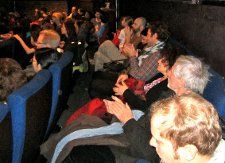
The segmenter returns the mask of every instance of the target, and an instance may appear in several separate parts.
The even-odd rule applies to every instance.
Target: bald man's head
[[[140,32],[144,30],[146,25],[146,19],[143,17],[139,17],[137,18],[136,18],[132,26],[135,32]]]

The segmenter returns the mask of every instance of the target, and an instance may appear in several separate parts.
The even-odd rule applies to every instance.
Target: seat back
[[[225,117],[225,84],[224,80],[221,75],[220,75],[214,71],[215,70],[210,69],[210,73],[213,75],[210,78],[210,80],[207,85],[204,91],[203,96],[206,99],[212,103],[216,108],[220,116],[221,116]]]
[[[13,156],[12,163],[27,162],[31,162],[35,160],[39,153],[39,146],[43,141],[46,131],[50,115],[51,102],[52,92],[52,85],[51,75],[48,70],[42,70],[34,76],[34,78],[22,87],[11,94],[8,98],[8,104],[11,111],[12,124],[13,142]]]
[[[4,103],[0,104],[0,148],[0,162],[11,162],[12,158],[12,147],[11,149],[12,141],[11,123],[11,118],[9,109],[7,104],[2,104]]]
[[[66,52],[65,52],[58,62],[57,62],[50,66],[49,71],[51,72],[53,79],[53,86],[52,101],[51,114],[48,126],[48,130],[51,126],[53,126],[59,117],[59,116],[66,107],[67,105],[67,100],[68,100],[71,89],[72,75],[72,71],[73,53],[68,51]],[[53,122],[54,120],[54,124]]]

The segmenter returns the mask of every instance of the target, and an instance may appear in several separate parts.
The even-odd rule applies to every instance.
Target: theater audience
[[[28,77],[31,78],[40,70],[44,68],[48,68],[50,64],[54,63],[55,62],[59,59],[61,54],[57,51],[57,47],[58,47],[60,42],[60,38],[59,34],[55,31],[51,30],[42,30],[39,34],[39,36],[36,43],[35,42],[36,48],[32,62],[32,65],[29,65],[25,70]]]
[[[71,12],[67,18],[72,19],[74,19],[76,17],[77,13],[77,8],[78,7],[74,6],[71,8]]]
[[[174,91],[178,95],[189,94],[193,92],[199,93],[203,93],[203,91],[209,79],[209,75],[208,68],[201,60],[193,56],[187,56],[181,55],[176,61],[172,68],[167,72],[168,80],[168,87]],[[152,147],[148,143],[150,139],[148,132],[150,134],[149,127],[150,123],[148,117],[148,112],[137,121],[132,117],[134,116],[129,106],[122,103],[120,99],[113,97],[114,101],[105,101],[108,112],[115,115],[124,125],[123,126],[124,133],[126,137],[131,144],[132,148],[131,149],[137,152],[138,151],[143,155],[141,156],[150,160],[152,159]],[[166,98],[167,94],[162,94],[162,98]]]
[[[90,97],[98,97],[105,98],[113,94],[113,92],[112,88],[114,87],[115,83],[119,83],[128,79],[128,75],[136,79],[144,81],[148,81],[158,73],[157,68],[157,62],[161,55],[160,54],[160,50],[162,50],[164,46],[165,42],[169,36],[168,30],[167,29],[164,24],[160,23],[156,23],[158,24],[153,24],[148,27],[148,33],[145,39],[147,43],[147,44],[144,49],[140,52],[138,52],[132,44],[125,44],[124,48],[123,49],[124,53],[126,53],[128,58],[129,58],[130,65],[128,68],[128,73],[122,74],[118,76],[118,73],[98,72],[94,73],[92,82],[90,84],[89,93]]]
[[[176,60],[176,59],[181,53],[180,49],[169,44],[161,51],[162,56],[158,61],[158,65],[157,70],[161,73],[159,73],[144,85],[145,84],[141,81],[137,81],[134,79],[124,81],[121,83],[116,84],[114,88],[113,89],[116,95],[117,95],[126,102],[130,105],[132,109],[144,111],[145,112],[147,108],[163,94],[173,94],[173,90],[172,92],[167,86],[168,82],[167,81],[167,71],[172,67]],[[76,119],[82,114],[84,114],[95,115],[99,117],[104,118],[104,117],[106,110],[105,106],[101,99],[97,98],[92,100],[88,103],[74,112],[67,121],[66,125],[68,125],[74,121]]]
[[[114,45],[112,41],[107,40],[100,45],[97,52],[96,52],[94,56],[95,66],[95,71],[98,71],[103,69],[103,64],[114,60],[123,60],[127,58],[127,57],[122,54],[121,53],[119,49]],[[138,17],[140,18],[136,18],[133,23],[132,28],[128,26],[124,29],[125,36],[125,40],[124,43],[130,43],[134,44],[135,48],[141,41],[141,33],[145,28],[146,23],[146,19],[142,17]]]
[[[0,58],[0,102],[7,102],[7,97],[15,90],[19,88],[27,82],[27,78],[25,73],[22,69],[20,65],[14,60],[10,58]]]
[[[225,146],[225,142],[222,138],[221,133],[221,129],[219,123],[219,119],[218,114],[216,110],[213,105],[197,94],[191,93],[192,94],[177,96],[173,97],[156,102],[151,108],[151,129],[152,137],[150,141],[150,145],[154,146],[160,158],[162,163],[193,163],[197,162],[206,163],[221,163],[225,162],[225,154],[224,150]]]

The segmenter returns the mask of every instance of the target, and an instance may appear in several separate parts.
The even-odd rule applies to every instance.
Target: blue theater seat
[[[11,118],[9,109],[7,104],[5,104],[1,103],[0,106],[0,140],[0,162],[11,162],[12,158],[11,159],[12,150],[11,146],[12,142],[11,123]]]
[[[210,69],[210,73],[213,75],[210,78],[210,80],[207,85],[204,91],[203,96],[206,99],[212,103],[216,108],[220,116],[224,117],[225,119],[225,82],[221,75],[220,75],[216,72],[214,70]]]
[[[69,51],[65,52],[58,62],[57,62],[50,66],[49,71],[51,72],[53,80],[53,84],[52,103],[50,120],[48,125],[48,129],[54,125],[55,121],[57,121],[57,120],[64,109],[66,109],[67,105],[67,101],[69,97],[70,92],[72,88],[71,84],[72,82],[72,67],[73,57],[73,53]]]
[[[13,163],[26,162],[33,162],[39,153],[39,146],[43,141],[46,131],[50,115],[51,102],[52,92],[52,86],[51,73],[47,70],[43,70],[36,74],[34,78],[22,87],[11,94],[8,98],[8,105],[11,110],[12,128],[13,145],[12,160]]]

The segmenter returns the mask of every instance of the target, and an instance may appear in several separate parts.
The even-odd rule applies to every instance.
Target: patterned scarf
[[[140,56],[138,58],[138,62],[139,60],[138,65],[141,66],[142,64],[142,60],[148,57],[150,53],[151,54],[154,53],[162,49],[163,49],[163,48],[165,44],[164,42],[158,41],[154,46],[146,48],[142,51]]]
[[[160,83],[164,80],[166,79],[163,77],[161,77],[157,79],[148,84],[144,85],[144,90],[146,95],[148,91],[156,85]]]

